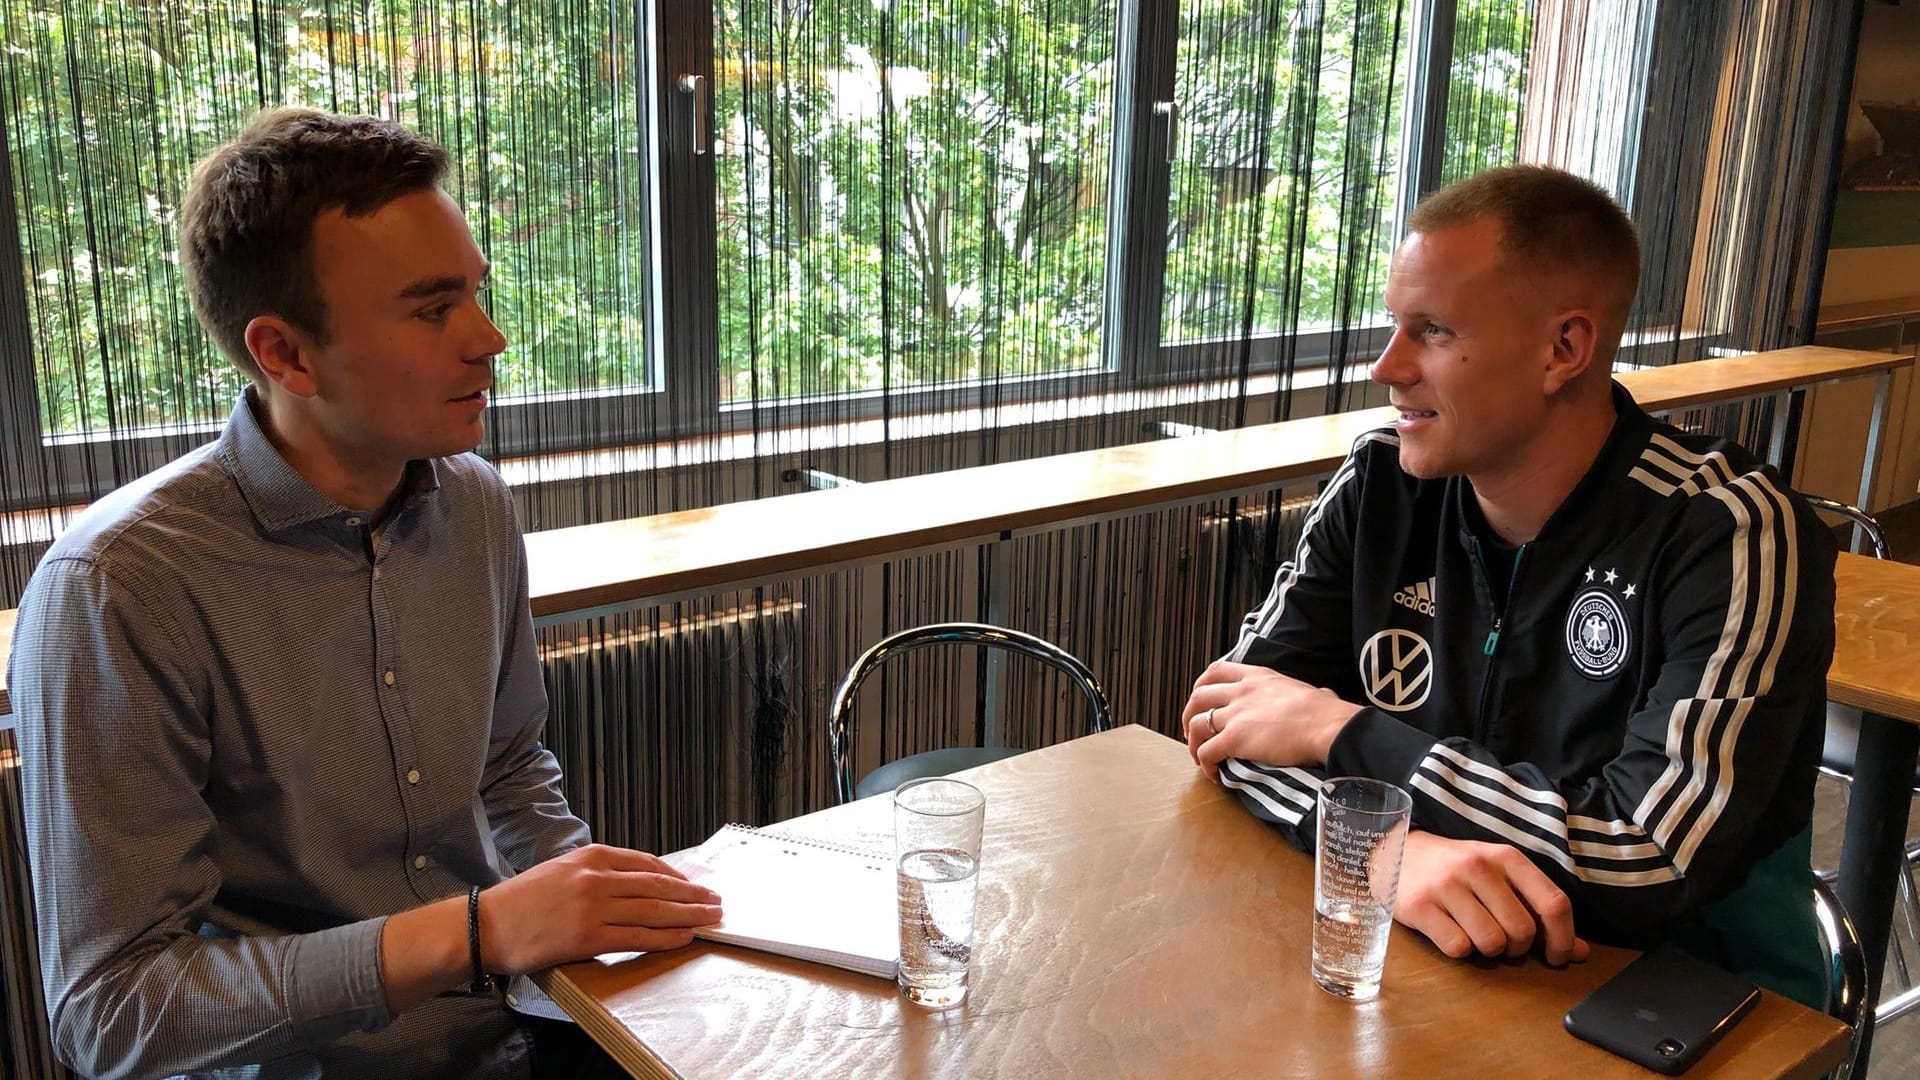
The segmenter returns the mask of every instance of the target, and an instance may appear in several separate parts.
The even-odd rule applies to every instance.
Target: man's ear
[[[1569,309],[1555,315],[1550,330],[1550,351],[1543,375],[1543,392],[1552,396],[1567,385],[1580,379],[1593,363],[1598,351],[1598,328],[1594,313],[1586,309]]]
[[[311,398],[319,391],[312,367],[312,355],[315,347],[312,338],[278,315],[258,315],[248,323],[244,333],[245,343],[255,362],[267,380],[294,396]]]

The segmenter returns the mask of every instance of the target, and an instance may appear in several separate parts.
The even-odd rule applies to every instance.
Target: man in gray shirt
[[[218,440],[97,502],[47,554],[21,603],[9,680],[18,721],[45,991],[58,1055],[87,1076],[416,1077],[571,1075],[580,1038],[516,1011],[532,994],[523,977],[494,994],[489,975],[516,976],[612,950],[676,948],[719,917],[718,898],[648,854],[594,844],[558,789],[558,764],[540,741],[547,706],[529,613],[527,566],[506,486],[474,453],[503,338],[477,300],[489,269],[458,208],[439,186],[448,158],[434,143],[387,121],[278,109],[198,167],[181,213],[181,259],[197,315],[251,382]]]

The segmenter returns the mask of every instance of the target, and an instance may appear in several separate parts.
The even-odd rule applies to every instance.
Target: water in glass
[[[907,997],[918,1004],[940,1007],[956,1004],[964,998],[973,931],[977,861],[962,849],[918,849],[901,855],[897,875],[901,951],[898,981]]]
[[[1391,911],[1384,905],[1371,901],[1349,902],[1323,899],[1316,905],[1312,927],[1312,969],[1320,986],[1340,996],[1363,1000],[1377,996],[1392,922]]]

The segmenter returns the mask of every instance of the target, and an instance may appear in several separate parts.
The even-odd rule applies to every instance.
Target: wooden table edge
[[[645,1080],[687,1080],[684,1076],[656,1057],[598,1001],[580,989],[567,974],[567,969],[576,965],[561,965],[533,975],[533,981],[604,1050],[633,1076]],[[588,960],[579,963],[592,964],[600,961]]]
[[[1819,1080],[1832,1074],[1845,1062],[1852,1046],[1852,1029],[1830,1014],[1820,1014],[1825,1016],[1837,1026],[1837,1031],[1829,1040],[1801,1059],[1799,1065],[1810,1070],[1805,1074],[1808,1080]]]
[[[1788,1006],[1805,1011],[1832,1026],[1827,1038],[1816,1046],[1809,1047],[1790,1061],[1782,1061],[1787,1066],[1782,1075],[1790,1080],[1819,1080],[1830,1075],[1844,1063],[1852,1047],[1852,1029],[1837,1017],[1764,989],[1762,993],[1773,1000],[1773,1007]],[[1728,1034],[1732,1038],[1744,1026],[1762,1020],[1759,1009],[1754,1014],[1742,1019]],[[1710,1062],[1724,1043],[1709,1050],[1703,1061]]]
[[[557,966],[532,978],[609,1055],[638,1080],[691,1080],[658,1058],[596,1000],[579,988],[567,974],[576,964]],[[1810,1047],[1785,1064],[1783,1080],[1819,1080],[1830,1075],[1844,1063],[1852,1045],[1852,1029],[1838,1019],[1764,989],[1764,996],[1773,1000],[1769,1009],[1757,1011],[1742,1023],[1760,1022],[1760,1013],[1784,1006],[1803,1009],[1832,1024],[1828,1037],[1817,1046]],[[1714,1057],[1726,1051],[1725,1041],[1707,1053],[1704,1063],[1711,1065]]]
[[[1829,678],[1827,688],[1827,700],[1832,703],[1887,717],[1910,724],[1920,725],[1920,703],[1907,698],[1890,695],[1869,686],[1851,682],[1839,681]]]

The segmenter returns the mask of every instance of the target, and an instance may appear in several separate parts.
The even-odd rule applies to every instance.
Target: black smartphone
[[[1571,1034],[1654,1071],[1671,1075],[1683,1073],[1760,1000],[1760,991],[1752,982],[1664,946],[1638,958],[1567,1012],[1563,1024]]]

